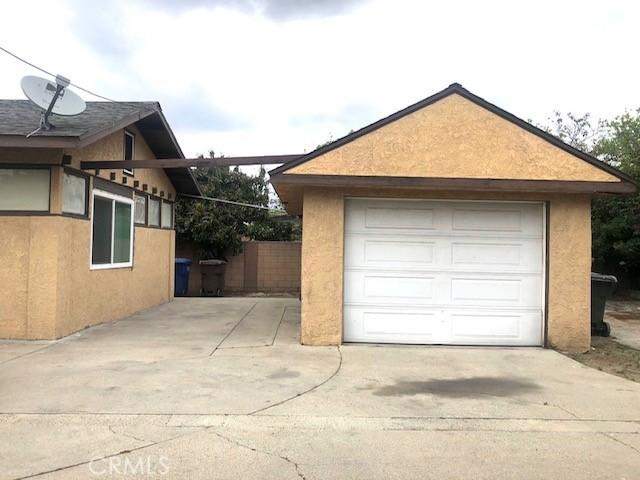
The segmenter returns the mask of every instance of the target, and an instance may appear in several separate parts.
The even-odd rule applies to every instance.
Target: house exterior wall
[[[85,327],[118,319],[144,309],[173,299],[175,236],[174,230],[135,226],[133,267],[99,270],[90,270],[90,252],[91,220],[62,215],[62,167],[52,167],[51,172],[50,214],[26,215],[0,215],[0,296],[0,338],[19,339],[48,339],[59,338]],[[122,130],[84,148],[62,152],[47,150],[42,152],[41,162],[50,162],[57,154],[59,159],[63,153],[72,155],[72,167],[79,168],[79,162],[84,159],[122,159]],[[134,178],[149,185],[149,194],[153,187],[175,198],[175,190],[162,169],[136,170]],[[0,163],[38,163],[38,154],[31,149],[25,149],[24,162],[14,149],[0,150]],[[136,135],[136,159],[154,159],[153,155],[141,135]],[[100,171],[100,177],[109,179],[109,171]],[[122,183],[122,171],[118,172],[115,183]],[[133,188],[133,176],[126,185]]]
[[[307,188],[304,193],[301,292],[302,299],[301,322],[301,333],[302,343],[312,345],[336,345],[342,342],[343,311],[344,198],[349,196],[358,197],[524,201],[549,201],[548,287],[547,336],[549,346],[564,351],[586,351],[590,344],[590,283],[591,249],[590,197],[586,196],[503,193],[497,194],[478,192],[434,192],[401,190],[332,189]]]
[[[59,338],[86,327],[124,317],[140,310],[169,301],[173,298],[174,231],[140,227],[134,227],[134,267],[102,270],[90,270],[90,237],[91,221],[59,216],[1,216],[0,221],[0,261],[3,267],[0,271],[0,288],[3,298],[0,304],[0,338],[23,339],[46,339]]]

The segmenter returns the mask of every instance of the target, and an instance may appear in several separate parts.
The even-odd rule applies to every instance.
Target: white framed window
[[[93,211],[92,216],[91,257],[90,265],[91,269],[100,269],[129,267],[133,266],[133,247],[134,217],[133,213],[134,203],[133,199],[94,189],[92,196]]]
[[[148,199],[148,225],[158,227],[160,226],[160,220],[161,211],[160,200],[156,198],[150,197]]]
[[[124,133],[124,137],[123,156],[124,160],[135,160],[135,135],[132,133],[125,130]],[[123,169],[123,173],[133,176],[134,174],[134,169]]]
[[[87,177],[65,171],[63,174],[63,204],[62,211],[65,213],[82,216],[87,216],[87,207],[88,179]]]
[[[0,168],[0,211],[15,212],[49,212],[50,187],[50,168],[35,168],[31,169],[19,168]]]
[[[162,201],[161,220],[161,224],[162,228],[169,229],[173,228],[173,204],[168,202]]]
[[[136,224],[146,225],[147,221],[147,196],[136,193],[134,197],[135,201],[135,209],[134,216]]]

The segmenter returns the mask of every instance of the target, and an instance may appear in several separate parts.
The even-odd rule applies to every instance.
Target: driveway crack
[[[306,480],[306,476],[300,471],[300,465],[288,457],[286,456],[275,453],[269,451],[256,448],[233,439],[222,434],[214,430],[210,430],[213,434],[229,443],[256,453],[260,453],[269,456],[280,459],[284,461],[293,466],[298,477],[303,480]]]
[[[220,341],[213,349],[209,355],[209,357],[213,356],[214,354],[222,344],[235,330],[242,322],[252,311],[256,306],[258,302],[255,302],[251,307],[240,319],[233,327]]]
[[[343,362],[343,358],[340,346],[339,345],[336,347],[339,355],[339,362],[337,367],[333,373],[323,381],[304,391],[296,394],[292,396],[281,401],[277,402],[273,404],[259,409],[249,413],[249,416],[261,413],[267,410],[283,404],[307,394],[321,387],[326,384],[336,376],[340,372]]]
[[[119,432],[115,431],[113,426],[112,425],[108,425],[108,427],[111,433],[129,438],[140,442],[145,443],[149,441],[127,433],[123,432]]]
[[[53,473],[55,473],[71,469],[77,467],[90,464],[96,462],[135,452],[151,447],[162,444],[206,430],[208,428],[203,428],[196,431],[192,431],[162,440],[151,442],[132,448],[122,450],[112,454],[92,458],[87,460],[41,472],[20,477],[15,478],[14,480],[24,480],[34,478]],[[117,433],[112,430],[110,425],[109,428],[112,433]]]

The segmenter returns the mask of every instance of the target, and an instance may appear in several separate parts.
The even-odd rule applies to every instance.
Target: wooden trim
[[[288,155],[252,156],[237,157],[203,158],[179,159],[129,160],[90,160],[81,162],[81,168],[91,170],[91,169],[152,168],[177,168],[200,167],[225,167],[243,165],[281,164],[291,160],[299,158],[301,154]]]
[[[130,187],[118,184],[100,177],[95,176],[93,188],[129,198],[133,198],[133,194],[134,190]]]
[[[330,187],[364,187],[387,188],[410,188],[440,190],[503,191],[516,192],[520,191],[554,193],[582,193],[586,194],[607,193],[615,193],[622,194],[636,192],[636,185],[626,181],[612,182],[537,180],[454,178],[393,177],[381,176],[352,176],[330,175],[278,174],[271,176],[271,184]]]
[[[558,138],[498,107],[472,93],[456,82],[445,89],[437,93],[354,132],[270,171],[271,176],[282,173],[294,167],[342,146],[358,138],[376,130],[401,118],[439,101],[453,94],[457,94],[468,100],[531,133],[565,151],[608,173],[628,182],[635,184],[635,180],[631,177],[591,155],[581,151],[567,144]]]

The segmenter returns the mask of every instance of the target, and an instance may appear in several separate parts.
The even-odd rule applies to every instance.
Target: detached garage
[[[290,214],[303,215],[302,274],[302,343],[323,345],[353,342],[462,345],[544,346],[573,351],[587,350],[590,343],[591,198],[595,195],[631,193],[636,188],[631,178],[454,84],[435,95],[272,171],[271,180]]]

